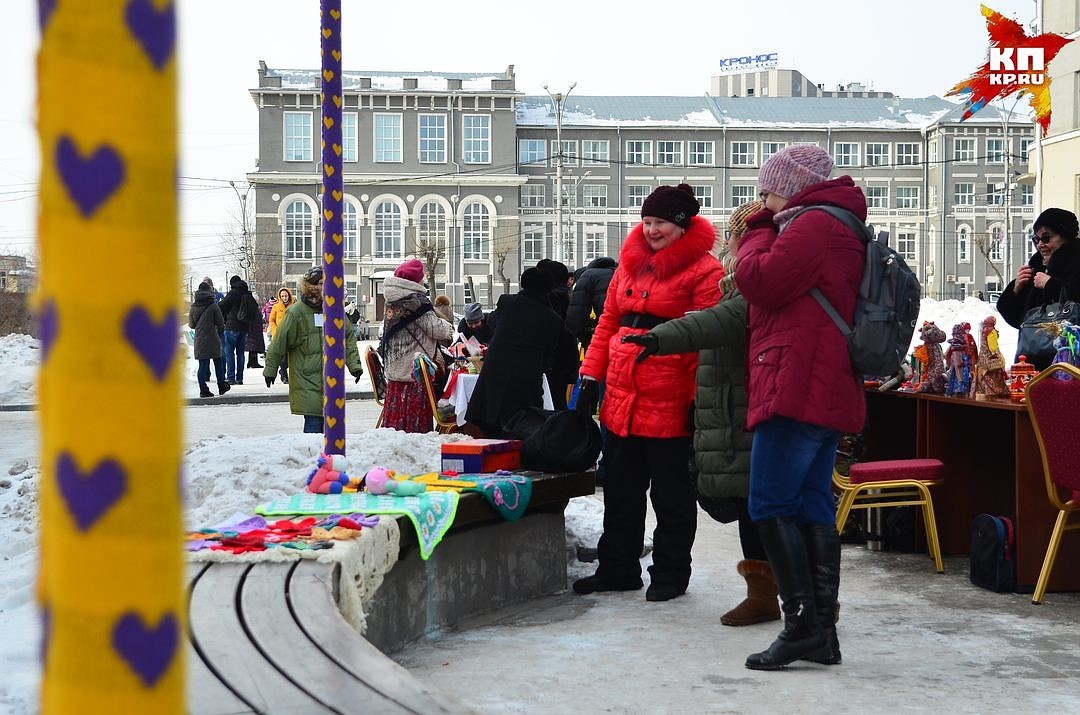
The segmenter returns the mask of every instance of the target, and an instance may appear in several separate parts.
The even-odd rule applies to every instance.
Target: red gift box
[[[521,440],[483,439],[471,439],[445,443],[441,446],[441,468],[442,472],[453,471],[459,474],[480,473],[490,473],[501,469],[512,470],[520,468],[520,458]]]

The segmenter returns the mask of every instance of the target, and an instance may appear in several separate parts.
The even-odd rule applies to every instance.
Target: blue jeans
[[[210,365],[211,359],[204,358],[198,360],[199,364],[197,372],[197,378],[201,392],[206,392],[210,390],[207,384],[210,377]],[[222,358],[212,358],[214,365],[216,379],[219,383],[225,381],[223,362]]]
[[[819,524],[833,524],[835,520],[835,501],[831,492],[831,479],[839,437],[839,431],[810,424],[784,417],[774,417],[756,425],[751,454],[749,512],[754,522],[784,516],[794,518],[798,523]]]
[[[304,420],[303,433],[323,433],[324,429],[324,416],[318,416],[304,415]]]
[[[226,379],[230,381],[243,382],[243,373],[245,365],[245,348],[247,336],[246,332],[226,330],[224,334],[224,352]]]

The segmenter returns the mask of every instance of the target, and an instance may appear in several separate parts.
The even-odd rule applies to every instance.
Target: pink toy
[[[350,486],[351,480],[345,472],[346,462],[344,455],[332,455],[320,454],[317,460],[317,468],[309,474],[306,487],[309,492],[323,494],[335,494],[342,493]]]
[[[405,479],[400,480],[394,479],[397,472],[380,466],[370,468],[364,477],[365,489],[371,494],[393,494],[399,496],[412,496],[426,491],[426,484]]]

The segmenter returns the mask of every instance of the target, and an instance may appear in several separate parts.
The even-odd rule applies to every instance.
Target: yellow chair
[[[458,430],[456,415],[447,420],[441,419],[438,409],[438,398],[435,394],[431,375],[428,370],[428,365],[426,360],[419,360],[421,376],[423,380],[423,384],[435,423],[437,432],[447,434]]]
[[[851,510],[916,505],[921,506],[929,551],[934,559],[938,574],[944,571],[940,549],[940,545],[929,487],[941,484],[944,478],[944,464],[937,459],[907,459],[883,461],[853,463],[847,476],[834,469],[833,482],[840,494],[836,520],[837,531],[841,530]]]
[[[1080,428],[1080,370],[1068,364],[1056,363],[1036,376],[1026,387],[1026,403],[1041,452],[1048,499],[1058,512],[1032,599],[1032,604],[1040,604],[1043,600],[1064,531],[1080,529],[1080,523],[1068,524],[1070,516],[1080,510],[1080,467],[1077,435]]]
[[[378,353],[372,346],[368,346],[365,355],[365,361],[369,378],[371,382],[375,401],[382,408],[383,408],[386,388],[385,374],[381,357]],[[383,420],[383,410],[381,408],[376,421],[375,428],[380,428]]]

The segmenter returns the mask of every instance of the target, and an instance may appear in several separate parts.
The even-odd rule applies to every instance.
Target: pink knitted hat
[[[815,144],[789,146],[770,156],[760,168],[758,179],[759,188],[786,198],[790,198],[811,185],[827,181],[834,162],[827,152]]]
[[[417,283],[423,283],[424,273],[424,265],[419,259],[413,258],[398,266],[394,272],[394,276]]]

